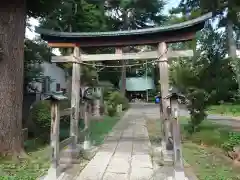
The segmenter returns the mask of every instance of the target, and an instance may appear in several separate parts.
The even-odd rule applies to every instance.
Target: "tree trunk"
[[[121,81],[122,85],[121,86],[121,92],[123,96],[125,96],[126,90],[126,68],[125,64],[126,64],[125,60],[122,60],[122,66]]]
[[[234,58],[235,60],[236,56],[236,43],[234,39],[234,35],[233,24],[232,20],[228,17],[227,20],[226,30],[227,34],[228,47],[228,51],[229,57]]]
[[[235,72],[238,85],[238,92],[240,95],[240,65],[237,59],[237,55],[236,52],[237,48],[236,47],[236,43],[234,37],[233,23],[228,14],[227,18],[227,22],[226,29],[227,36],[228,52],[229,56],[232,60],[235,67],[233,67],[234,72]]]
[[[25,5],[25,0],[9,0],[1,2],[0,11],[0,47],[2,48],[2,52],[0,56],[0,88],[1,86],[0,95],[0,108],[1,112],[0,121],[0,155],[15,155],[21,153],[23,149],[22,132],[22,112],[23,90],[23,74],[24,44],[25,28],[26,12]]]
[[[122,64],[121,79],[121,88],[120,90],[123,96],[125,96],[126,92],[126,61],[124,60],[122,60]],[[123,16],[123,30],[128,30],[126,29],[130,30],[129,25],[130,25],[130,21],[128,17],[128,12],[129,11],[125,10],[123,12],[122,18]]]

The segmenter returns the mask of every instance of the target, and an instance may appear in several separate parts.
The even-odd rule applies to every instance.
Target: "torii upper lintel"
[[[55,47],[66,47],[64,46],[70,47],[78,45],[81,47],[114,47],[118,46],[139,45],[149,45],[156,44],[160,42],[172,43],[177,42],[181,42],[191,40],[195,37],[196,32],[200,30],[204,27],[205,22],[212,17],[212,13],[208,13],[195,19],[189,20],[188,21],[172,25],[165,26],[152,28],[143,29],[126,31],[121,31],[99,32],[85,32],[81,33],[75,32],[58,32],[40,28],[36,28],[36,32],[40,34],[42,39],[50,43]]]

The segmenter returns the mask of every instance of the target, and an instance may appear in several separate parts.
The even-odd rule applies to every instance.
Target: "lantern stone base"
[[[172,150],[167,150],[166,145],[166,144],[162,139],[161,146],[161,152],[162,164],[165,165],[173,165],[173,155],[174,155]]]
[[[83,151],[81,146],[79,145],[78,144],[76,149],[71,149],[71,148],[69,145],[66,149],[62,150],[60,154],[61,154],[60,163],[61,164],[69,165],[74,164],[78,164],[80,162],[80,158],[79,157],[81,156],[82,152]]]
[[[175,169],[174,172],[174,180],[188,180],[188,179],[185,175],[184,170],[179,170]]]
[[[91,141],[89,140],[85,140],[83,143],[83,150],[87,150],[91,148]]]
[[[189,180],[187,176],[186,178],[184,171],[181,171],[174,169],[173,176],[170,176],[165,179],[168,180]]]
[[[90,160],[94,157],[98,149],[97,147],[93,146],[92,146],[88,149],[84,149],[83,152],[83,156],[85,159]]]

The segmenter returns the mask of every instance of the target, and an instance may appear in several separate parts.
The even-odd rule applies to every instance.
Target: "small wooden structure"
[[[74,48],[74,53],[69,56],[56,56],[52,57],[52,62],[62,63],[67,62],[73,63],[71,109],[71,127],[70,136],[74,139],[73,143],[72,150],[76,149],[78,134],[79,104],[80,102],[79,92],[80,88],[80,71],[82,62],[97,61],[126,60],[133,59],[137,60],[141,59],[146,60],[157,59],[160,72],[161,96],[163,97],[167,97],[169,88],[168,65],[168,59],[174,57],[189,57],[193,56],[193,50],[177,51],[169,51],[167,47],[167,43],[181,42],[191,40],[195,37],[196,32],[200,30],[204,27],[205,21],[212,17],[212,13],[208,13],[198,18],[181,23],[173,25],[137,30],[110,32],[90,32],[85,33],[67,32],[59,32],[43,29],[37,29],[37,33],[41,34],[41,39],[48,41],[49,46],[57,48]],[[170,117],[168,110],[170,106],[170,100],[167,98],[163,98],[161,102],[161,107],[160,109],[162,117],[161,118],[162,122],[166,122],[164,128],[166,145],[168,142],[171,136]],[[152,45],[157,47],[157,51],[134,53],[122,53],[122,47],[132,45]],[[97,47],[115,47],[116,49],[115,54],[93,54],[89,55],[80,53],[80,48]]]

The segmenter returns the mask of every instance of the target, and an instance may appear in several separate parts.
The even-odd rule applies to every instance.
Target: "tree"
[[[58,7],[57,8],[53,8],[52,12],[43,18],[40,19],[40,27],[54,30],[59,31],[77,32],[102,31],[106,30],[104,12],[99,9],[96,5],[88,3],[87,0],[74,0],[76,1],[68,0],[61,0]]]
[[[85,0],[77,0],[73,1],[69,0],[62,0],[57,8],[53,9],[52,13],[40,19],[40,27],[50,29],[57,31],[81,32],[98,31],[103,31],[106,29],[104,12],[100,10],[98,6],[94,4],[89,3]],[[97,79],[97,74],[95,68],[93,68],[94,64],[91,66],[81,65],[81,85],[86,85],[91,86],[95,84]],[[63,55],[65,54],[72,53],[72,49],[61,48],[60,50]],[[72,64],[67,64],[67,62],[64,66],[67,71],[71,74],[72,68]],[[91,48],[89,49],[82,49],[84,53],[92,52],[96,51],[96,49]]]
[[[222,33],[215,32],[210,24],[201,32],[201,36],[197,39],[199,46],[196,51],[195,56],[191,59],[187,59],[183,58],[172,64],[170,73],[171,79],[171,83],[179,88],[186,96],[188,100],[188,110],[190,111],[191,119],[189,125],[189,132],[193,133],[204,119],[206,114],[206,109],[208,105],[215,104],[219,103],[219,101],[229,101],[234,98],[237,88],[236,83],[233,77],[234,74],[231,68],[229,59],[224,58],[226,53],[225,42],[226,36]]]
[[[25,39],[24,45],[25,43],[24,52],[24,84],[23,88],[24,92],[33,91],[37,91],[35,85],[34,87],[34,83],[38,82],[42,82],[42,69],[40,65],[44,62],[42,61],[50,61],[52,55],[51,51],[44,42],[37,42],[27,39]]]
[[[149,1],[143,0],[109,0],[105,1],[105,9],[109,17],[107,22],[111,24],[112,24],[112,30],[124,30],[141,29],[151,27],[162,24],[165,20],[165,16],[163,16],[162,12],[164,5],[164,1],[160,0],[153,0]],[[126,87],[126,65],[125,67],[126,62],[122,60],[122,71],[121,78],[122,82],[121,89],[122,94],[125,95]],[[128,48],[123,50],[125,51],[129,52],[131,48]]]
[[[240,1],[236,0],[215,0],[211,1],[203,0],[182,0],[177,8],[173,10],[176,13],[181,13],[186,14],[194,12],[203,13],[211,11],[214,15],[214,20],[218,19],[219,20],[218,27],[225,27],[227,45],[228,53],[229,56],[232,60],[232,67],[236,75],[236,77],[238,84],[238,88],[240,92],[240,64],[239,60],[236,56],[236,39],[234,33],[239,27],[239,21]]]
[[[59,2],[56,0],[39,0],[35,1],[27,0],[11,0],[7,1],[5,0],[1,3],[0,12],[0,47],[1,51],[0,60],[0,77],[1,75],[0,85],[1,89],[0,94],[1,103],[0,104],[1,113],[0,122],[0,155],[12,155],[21,153],[23,151],[22,140],[22,134],[21,136],[22,128],[22,111],[23,89],[23,75],[24,63],[23,59],[24,51],[24,38],[26,22],[26,16],[32,16],[36,17],[44,15],[51,11],[52,7]]]
[[[90,3],[86,0],[74,0],[76,1],[68,0],[61,0],[60,5],[55,9],[51,13],[40,20],[40,27],[50,29],[57,31],[76,32],[102,31],[106,30],[105,21],[104,11],[99,8],[97,4]],[[98,75],[94,63],[88,64],[89,65],[82,64],[80,69],[81,75],[80,79],[81,87],[94,86],[98,83]],[[71,76],[72,72],[72,63],[66,63],[63,65],[65,69]],[[61,48],[60,50],[63,55],[71,54],[73,50],[72,48]],[[99,50],[93,48],[81,48],[82,53],[89,53],[89,52],[93,53]],[[72,79],[69,77],[68,95],[71,95],[71,84]]]

